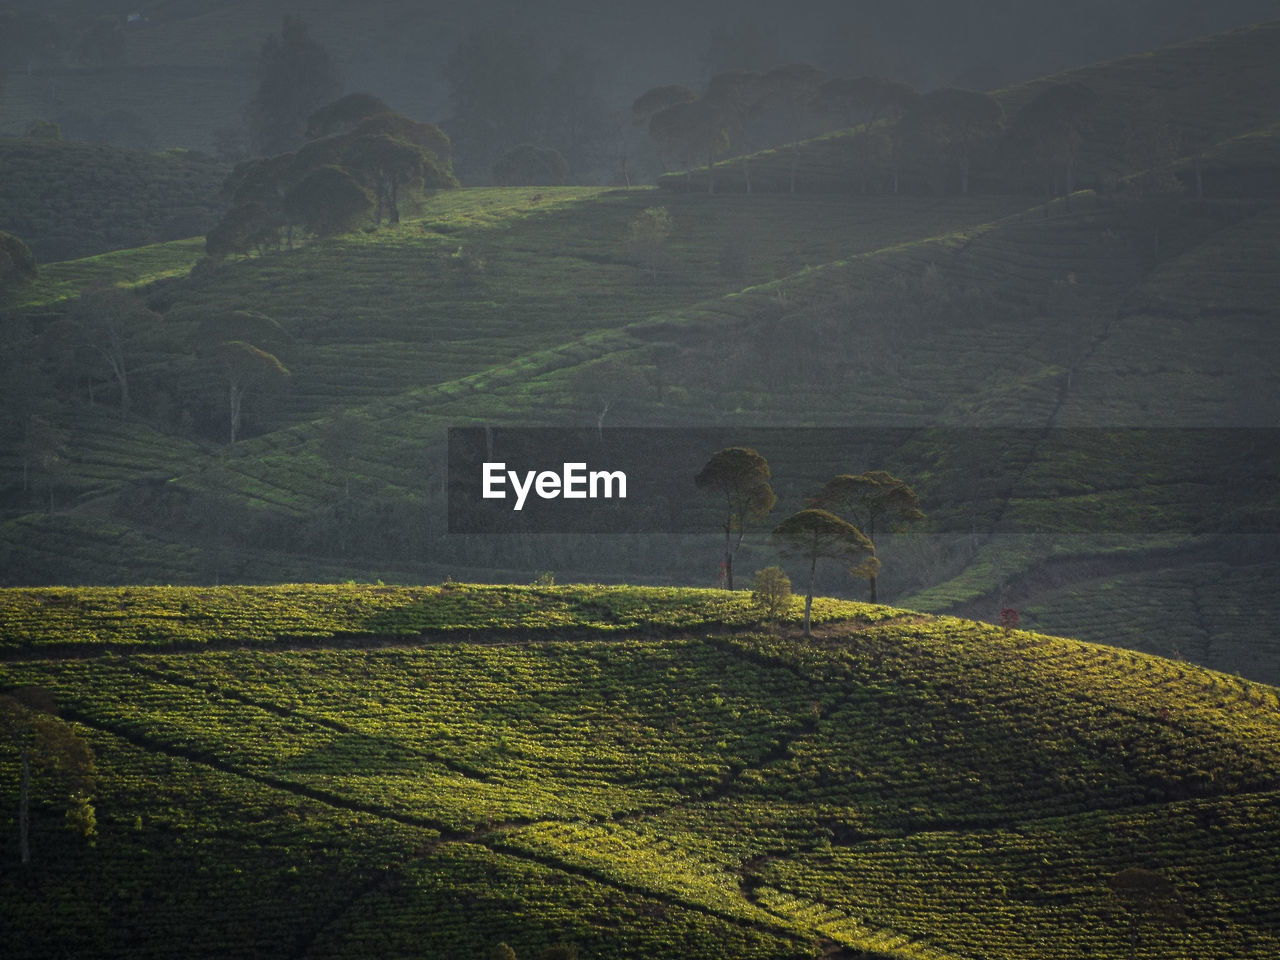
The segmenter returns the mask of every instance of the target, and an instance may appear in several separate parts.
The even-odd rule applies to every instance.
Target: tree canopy
[[[715,452],[695,477],[697,488],[717,494],[723,498],[724,564],[725,581],[728,589],[733,590],[733,558],[750,524],[762,520],[776,505],[776,496],[770,483],[770,470],[766,459],[752,448],[731,447]]]
[[[855,475],[839,475],[829,480],[818,493],[806,498],[806,505],[844,515],[865,534],[874,547],[876,537],[889,524],[901,525],[915,523],[925,518],[919,507],[919,498],[905,482],[885,471],[877,470]],[[870,602],[877,603],[877,570],[871,570],[868,575],[870,586]]]
[[[821,560],[833,560],[843,563],[853,572],[862,572],[874,558],[874,546],[864,534],[851,524],[826,510],[809,508],[791,515],[774,528],[772,536],[774,542],[783,553],[809,562],[809,572],[804,613],[804,634],[810,636],[811,611],[817,562]]]

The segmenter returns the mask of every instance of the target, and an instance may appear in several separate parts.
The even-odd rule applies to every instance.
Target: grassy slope
[[[249,398],[250,438],[230,456],[195,452],[164,437],[130,446],[112,482],[129,487],[117,496],[74,451],[60,494],[74,515],[9,522],[2,538],[23,582],[214,579],[269,580],[356,576],[419,580],[453,574],[525,577],[550,565],[564,574],[706,581],[705,545],[599,546],[596,551],[439,541],[438,456],[444,426],[466,423],[592,422],[598,403],[575,383],[584,366],[608,358],[640,371],[642,385],[614,403],[610,423],[849,423],[925,423],[1050,425],[1144,423],[1213,425],[1275,412],[1272,257],[1280,227],[1272,210],[1229,200],[1185,209],[1162,227],[1158,252],[1141,216],[1085,198],[1018,213],[1026,198],[979,196],[966,199],[667,195],[570,189],[460,191],[433,199],[418,223],[225,266],[200,283],[170,284],[159,294],[175,318],[227,307],[260,309],[282,321],[295,337],[280,353],[295,374],[284,392]],[[920,584],[883,585],[921,608],[993,614],[999,582],[1030,573],[1065,548],[1033,542],[1013,550],[983,543],[968,568],[923,592]],[[178,244],[49,267],[49,286],[27,293],[28,304],[42,310],[82,277],[104,273],[124,282],[181,273],[194,251]],[[1263,646],[1250,675],[1272,679],[1276,653],[1265,619],[1231,615],[1241,604],[1264,603],[1269,561],[1225,584],[1206,623],[1231,623],[1231,644]],[[1116,89],[1133,87],[1144,63],[1165,83],[1188,55],[1240,59],[1245,75],[1259,67],[1250,43],[1275,31],[1265,28],[1117,64]],[[670,209],[675,226],[661,283],[648,283],[640,255],[623,241],[630,218],[656,202]],[[1042,584],[1019,600],[1038,626],[1102,640],[1132,631],[1104,629],[1102,610],[1064,621],[1062,596]],[[323,454],[326,423],[350,411],[364,419],[352,462],[340,468]],[[804,463],[780,449],[774,468],[794,497],[849,462]],[[1277,165],[1266,131],[1229,140],[1215,156],[1258,170]],[[1011,483],[1039,484],[1071,461],[1060,452],[1034,451],[1010,461]],[[211,407],[221,388],[211,370],[185,368],[186,402]],[[1220,118],[1225,134],[1257,122],[1258,101],[1242,94]],[[386,529],[374,506],[392,512],[408,538],[358,541],[360,531]],[[745,274],[726,277],[718,266],[729,243],[747,251]],[[940,473],[921,483],[936,510],[956,478]],[[1106,583],[1110,547],[1066,548],[1103,558],[1082,579]],[[1101,491],[1087,509],[1120,508],[1135,489]],[[104,418],[68,410],[74,427],[88,436]],[[1043,494],[1008,509],[1043,516]],[[756,544],[741,565],[745,570],[773,559]],[[349,489],[359,491],[354,515],[337,518]],[[118,542],[109,561],[88,544]],[[1090,69],[1096,86],[1109,82],[1106,65]],[[1147,540],[1124,546],[1130,551],[1169,546]],[[823,326],[819,312],[833,303],[835,321]],[[1228,638],[1214,627],[1203,650]],[[176,349],[187,350],[180,324],[173,329]],[[33,506],[10,498],[10,516]],[[1239,670],[1239,657],[1208,662]],[[1220,554],[1193,562],[1234,562]]]
[[[23,238],[40,264],[203,234],[216,222],[221,208],[216,195],[227,168],[207,157],[182,153],[155,155],[97,144],[4,137],[0,142],[0,167],[5,171],[0,186],[0,229]]]
[[[715,591],[451,586],[428,589],[357,587],[5,591],[1,684],[46,684],[97,751],[99,838],[92,848],[73,842],[42,806],[35,820],[36,884],[0,878],[1,927],[16,955],[170,956],[178,944],[190,955],[345,957],[477,954],[503,939],[528,957],[553,940],[577,942],[589,956],[806,957],[843,949],[884,957],[1127,957],[1126,929],[1108,899],[1106,880],[1128,865],[1161,870],[1178,885],[1189,920],[1182,929],[1147,927],[1139,956],[1263,957],[1280,947],[1273,851],[1280,829],[1278,691],[1141,654],[878,607],[821,602],[820,640],[754,634],[743,598]]]

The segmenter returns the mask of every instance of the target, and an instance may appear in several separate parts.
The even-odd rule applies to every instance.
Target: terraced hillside
[[[227,168],[207,156],[178,151],[158,155],[99,144],[15,137],[0,139],[0,169],[5,170],[0,186],[0,229],[21,237],[39,262],[69,260],[203,234],[216,223],[221,210],[217,195]]]
[[[1214,114],[1211,135],[1225,138],[1195,159],[1207,180],[1204,201],[1085,193],[1043,205],[1020,193],[957,197],[682,193],[584,188],[458,190],[438,195],[409,223],[217,265],[201,260],[198,240],[163,244],[44,266],[40,281],[7,295],[5,335],[14,370],[42,372],[44,382],[7,379],[5,442],[0,448],[0,576],[6,584],[335,580],[434,581],[449,577],[527,581],[549,571],[563,579],[713,584],[720,554],[712,537],[450,537],[445,528],[444,430],[465,425],[904,426],[922,431],[899,449],[809,449],[798,431],[763,450],[773,466],[782,515],[835,472],[891,468],[917,486],[936,533],[882,540],[881,596],[918,609],[992,618],[1011,603],[1034,628],[1155,650],[1265,682],[1280,679],[1280,647],[1271,624],[1280,569],[1273,536],[1238,539],[1274,523],[1274,445],[1226,468],[1192,447],[1173,461],[1150,436],[1100,455],[1068,444],[1058,427],[1271,428],[1280,416],[1274,288],[1280,221],[1265,183],[1280,165],[1264,83]],[[50,357],[43,337],[90,279],[134,288],[164,319],[129,339],[131,416],[120,418],[117,383],[107,365],[85,353]],[[1197,118],[1207,109],[1179,71],[1211,63],[1257,81],[1273,63],[1259,53],[1278,31],[1270,25],[1089,70],[1098,86],[1141,87],[1181,96]],[[227,371],[197,348],[202,321],[245,309],[268,315],[283,331],[271,347],[291,374],[247,393],[240,441],[227,446]],[[941,457],[927,430],[941,427],[995,431],[957,457]],[[38,417],[60,430],[57,455],[37,463],[21,417]],[[631,228],[652,207],[667,211],[670,235],[646,247]],[[779,559],[763,536],[749,537],[737,568],[751,571]],[[823,588],[848,594],[863,588],[833,569]],[[1110,520],[1137,514],[1151,521],[1133,533],[1116,532]],[[1206,520],[1237,490],[1226,530]],[[1027,430],[1016,443],[1001,441],[1003,428]]]
[[[31,873],[0,873],[0,927],[9,956],[476,956],[505,941],[525,958],[556,942],[579,946],[583,956],[1009,958],[1128,957],[1130,920],[1108,884],[1127,867],[1159,872],[1175,886],[1182,923],[1140,923],[1137,956],[1265,957],[1280,949],[1274,846],[1280,838],[1280,695],[1275,689],[1142,654],[862,604],[818,601],[816,639],[768,635],[740,593],[600,587],[526,588],[447,585],[423,588],[349,587],[56,589],[3,591],[0,687],[47,687],[97,758],[97,836],[91,846],[59,828],[60,809],[35,783]],[[3,857],[14,857],[17,753],[0,746]]]

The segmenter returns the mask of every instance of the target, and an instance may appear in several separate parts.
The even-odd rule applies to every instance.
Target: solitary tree
[[[651,207],[645,209],[632,220],[628,227],[627,242],[641,257],[652,281],[657,282],[658,264],[662,261],[665,244],[672,231],[672,225],[670,215],[665,207]]]
[[[1131,958],[1136,958],[1140,929],[1144,922],[1157,922],[1167,924],[1178,924],[1186,917],[1173,884],[1160,873],[1140,868],[1125,868],[1117,873],[1109,882],[1111,892],[1127,915]]]
[[[695,486],[723,497],[724,564],[726,585],[729,590],[733,590],[733,560],[750,524],[762,520],[776,505],[776,496],[769,482],[771,474],[766,459],[752,448],[730,447],[715,452],[695,477]]]
[[[129,372],[131,344],[160,322],[160,317],[133,293],[105,284],[86,286],[71,308],[67,318],[51,326],[49,334],[89,352],[107,366],[118,386],[121,420],[127,419],[130,411],[130,389]]]
[[[55,489],[59,478],[67,463],[69,440],[68,433],[46,416],[35,415],[31,417],[26,425],[23,440],[24,474],[24,487],[28,473],[33,474],[45,484],[47,495],[47,513],[53,516]]]
[[[805,509],[787,518],[773,530],[773,541],[785,553],[809,562],[809,572],[804,611],[804,635],[810,636],[811,611],[817,563],[820,559],[833,560],[843,563],[853,572],[864,568],[874,557],[874,548],[870,540],[851,524],[826,510]]]
[[[275,355],[243,341],[228,341],[216,346],[214,355],[220,363],[228,383],[229,413],[229,443],[233,445],[237,441],[242,420],[243,399],[250,388],[265,381],[289,376],[289,371]]]
[[[266,348],[288,340],[288,334],[271,318],[249,311],[236,311],[207,318],[200,323],[194,338],[198,352],[218,365],[228,386],[229,442],[235,444],[241,428],[243,401],[249,390],[258,385],[289,376],[289,371],[279,359]]]
[[[756,572],[752,588],[752,601],[765,615],[772,629],[776,629],[778,617],[789,608],[792,595],[792,583],[782,567],[770,566]]]
[[[865,534],[874,547],[877,534],[885,531],[886,526],[917,523],[925,518],[919,507],[919,498],[905,482],[884,471],[877,470],[855,475],[841,475],[830,479],[818,493],[805,499],[809,506],[844,515]],[[870,602],[877,603],[877,581],[878,565],[869,571]]]
[[[66,805],[65,817],[68,827],[86,837],[93,837],[97,820],[90,799],[93,786],[93,757],[88,744],[65,723],[57,718],[52,694],[42,688],[24,687],[0,695],[0,733],[14,744],[20,756],[18,828],[19,854],[24,867],[31,863],[30,838],[30,809],[34,776],[39,776],[46,781],[49,792],[57,795]]]

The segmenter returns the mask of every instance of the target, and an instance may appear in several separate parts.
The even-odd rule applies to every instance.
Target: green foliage
[[[209,157],[197,153],[157,155],[102,144],[65,141],[53,135],[57,130],[40,120],[27,138],[0,138],[0,162],[6,173],[0,180],[0,223],[23,237],[41,263],[80,257],[203,234],[219,216],[218,184],[226,169]]]
[[[378,97],[367,93],[352,93],[338,99],[317,110],[307,118],[305,134],[308,140],[328,136],[333,133],[344,132],[358,125],[368,118],[391,112],[389,107]]]
[[[49,688],[81,722],[96,759],[97,839],[91,854],[63,830],[64,816],[32,820],[44,907],[36,918],[23,885],[0,882],[17,957],[125,950],[136,930],[165,954],[182,938],[188,952],[285,948],[307,933],[317,955],[486,955],[499,940],[524,957],[564,942],[591,956],[816,957],[815,939],[849,950],[890,954],[911,942],[916,956],[985,955],[1001,960],[1062,960],[1083,954],[1117,960],[1129,950],[1114,916],[1113,878],[1136,862],[1173,879],[1187,908],[1181,929],[1143,921],[1142,950],[1226,959],[1280,941],[1258,910],[1277,896],[1269,852],[1280,839],[1276,690],[1169,661],[1045,636],[855,604],[842,605],[822,640],[809,643],[717,627],[759,618],[748,598],[717,591],[583,587],[446,586],[429,588],[315,587],[2,591],[6,639],[43,632],[55,643],[4,651],[0,685]],[[0,800],[14,789],[15,755],[0,747]],[[152,649],[148,657],[105,656],[132,635]],[[61,660],[56,642],[83,645]]]
[[[790,579],[781,567],[772,566],[756,571],[752,587],[752,599],[766,617],[771,626],[776,626],[779,616],[790,609],[792,593]]]
[[[716,496],[718,514],[723,517],[724,549],[723,569],[726,588],[733,590],[733,560],[751,523],[760,522],[775,506],[777,498],[769,481],[771,474],[767,461],[754,448],[728,447],[713,453],[694,478],[695,486]]]
[[[27,247],[18,237],[0,231],[0,285],[6,286],[18,284],[35,279],[37,273],[36,261]]]
[[[283,208],[288,217],[320,237],[326,237],[353,230],[374,209],[375,201],[374,195],[344,170],[336,166],[322,166],[312,171],[284,195]]]

